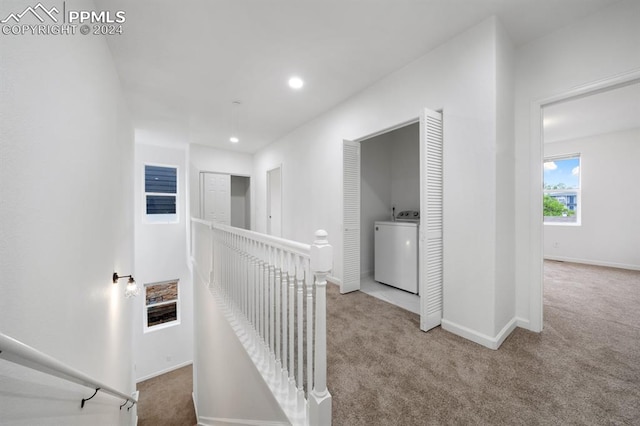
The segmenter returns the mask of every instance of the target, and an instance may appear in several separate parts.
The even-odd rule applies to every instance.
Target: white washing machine
[[[417,220],[408,221],[397,220],[395,221],[377,221],[374,225],[375,260],[374,269],[374,280],[416,294],[418,293],[418,230],[419,224]]]

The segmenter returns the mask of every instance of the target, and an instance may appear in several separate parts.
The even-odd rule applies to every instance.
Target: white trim
[[[590,265],[607,267],[623,269],[629,270],[640,271],[640,265],[634,265],[621,263],[596,260],[583,259],[560,256],[544,256],[545,261],[546,260],[558,261],[565,262],[583,264]]]
[[[138,422],[137,407],[134,407],[134,410],[133,425],[137,426]],[[137,400],[139,400],[139,396],[140,392],[137,390],[131,394]]]
[[[530,191],[530,212],[529,227],[530,233],[529,255],[530,269],[527,275],[529,279],[528,285],[529,291],[529,318],[530,330],[540,332],[543,328],[543,257],[544,231],[542,215],[542,171],[544,155],[544,148],[542,128],[542,108],[553,103],[579,97],[631,83],[640,79],[640,69],[634,69],[629,71],[598,80],[557,93],[549,97],[536,99],[531,102],[530,119],[530,167],[529,185]]]
[[[218,418],[208,417],[202,417],[198,419],[198,425],[205,426],[223,426],[231,424],[234,424],[250,426],[290,426],[290,423],[287,422],[258,420],[240,419]]]
[[[409,119],[405,121],[398,124],[393,125],[384,129],[376,131],[365,136],[360,137],[355,139],[351,139],[352,142],[363,142],[369,139],[391,132],[413,124],[419,123],[420,119],[420,115]]]
[[[196,419],[199,419],[197,403],[196,402],[195,394],[196,393],[192,392],[192,402],[194,406],[194,408]]]
[[[136,384],[159,376],[173,371],[193,364],[193,360],[190,360],[177,365],[176,365],[160,371],[152,373],[146,376],[136,379]]]
[[[518,327],[532,331],[531,330],[531,328],[530,321],[526,319],[519,317],[517,317],[515,318],[517,327]]]
[[[342,280],[332,275],[328,275],[330,276],[327,276],[327,281],[331,283],[336,285],[341,286],[342,282]]]
[[[559,193],[568,194],[575,193],[577,197],[577,207],[576,222],[546,222],[546,216],[543,216],[543,225],[560,226],[582,226],[581,220],[582,210],[582,178],[583,170],[582,153],[563,154],[550,156],[545,156],[543,151],[543,163],[574,159],[578,160],[579,175],[578,178],[578,188],[556,189],[549,189],[543,188],[543,196],[552,193]],[[544,167],[543,169],[543,174],[544,176]],[[543,177],[543,184],[545,178]]]
[[[157,282],[145,283],[143,285],[143,296],[142,300],[143,304],[143,333],[149,333],[180,325],[181,323],[181,300],[180,296],[182,291],[179,278],[167,280]],[[148,305],[146,303],[146,295],[147,287],[153,285],[157,285],[170,284],[176,282],[177,284],[177,299]],[[176,302],[176,320],[163,323],[151,326],[148,326],[148,309],[156,306],[167,305]]]
[[[457,324],[445,319],[442,319],[441,326],[443,329],[457,335],[472,341],[493,350],[497,350],[505,340],[517,326],[518,321],[515,317],[510,320],[496,336],[492,337],[481,333],[461,325]]]

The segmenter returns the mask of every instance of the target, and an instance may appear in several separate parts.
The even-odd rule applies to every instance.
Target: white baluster
[[[274,248],[274,282],[275,326],[275,349],[274,353],[276,361],[276,372],[280,372],[282,367],[281,354],[281,252],[279,248]]]
[[[269,343],[270,351],[272,355],[270,358],[271,362],[270,366],[273,370],[274,366],[273,362],[275,359],[275,332],[274,334],[275,325],[275,268],[273,264],[274,260],[274,251],[273,247],[269,247],[269,299]]]
[[[248,248],[248,238],[243,237],[243,266],[242,270],[243,276],[243,280],[245,291],[245,316],[248,322],[251,323],[250,302],[250,285],[249,281],[250,261],[250,256]]]
[[[287,251],[283,251],[282,264],[282,275],[281,288],[282,300],[281,304],[282,314],[282,327],[281,331],[282,335],[282,349],[281,356],[282,360],[281,377],[281,383],[285,388],[288,384],[287,358],[288,352],[288,303],[287,299],[289,274],[288,276],[290,255]]]
[[[268,250],[267,246],[263,242],[262,247],[262,257],[263,261],[262,264],[263,286],[262,290],[263,292],[263,337],[265,345],[265,357],[269,357],[269,336],[268,332],[269,328],[269,304],[268,277],[269,273],[268,268]]]
[[[327,239],[327,232],[319,229],[315,234],[316,239],[311,247],[310,259],[312,272],[315,276],[316,300],[315,331],[315,351],[314,384],[309,397],[309,425],[314,426],[323,426],[331,424],[331,396],[326,387],[326,372],[327,368],[326,355],[326,278],[332,268],[333,253]]]
[[[289,315],[289,385],[290,395],[294,395],[296,389],[295,382],[295,368],[294,370],[295,362],[294,354],[295,348],[294,349],[295,329],[295,283],[296,279],[295,272],[295,254],[290,253],[289,257],[288,278],[289,292],[288,297],[289,307],[288,311]]]
[[[210,249],[210,255],[208,256],[205,255],[207,258],[208,269],[209,273],[207,277],[209,281],[208,286],[215,282],[215,273],[216,263],[215,258],[217,251],[215,248],[215,231],[210,224],[206,232],[207,238],[204,240],[207,242]]]
[[[298,393],[298,408],[301,409],[304,407],[304,393],[303,370],[303,341],[304,337],[303,330],[303,302],[304,280],[304,267],[302,258],[298,256],[296,270],[297,302],[297,379],[296,377]]]
[[[266,250],[265,245],[261,243],[260,252],[261,250],[260,272],[261,284],[261,312],[262,320],[261,318],[262,326],[262,338],[264,342],[265,347],[268,347],[268,336],[267,332],[268,328],[268,311],[267,309],[268,305],[267,300],[268,296],[267,285],[268,283],[266,278],[267,274],[266,262],[264,261]]]
[[[306,388],[307,398],[309,397],[313,384],[313,344],[314,340],[313,331],[313,325],[314,321],[313,314],[313,293],[314,277],[310,270],[309,263],[308,260],[305,264],[306,296],[306,342],[307,356],[306,360],[307,384]]]
[[[248,251],[248,275],[249,297],[249,315],[250,321],[254,330],[257,330],[255,306],[255,259],[253,251],[253,241],[248,238],[248,243],[247,247]]]

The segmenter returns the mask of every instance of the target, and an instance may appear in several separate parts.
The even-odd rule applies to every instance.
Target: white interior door
[[[420,121],[420,184],[421,198],[420,202],[421,216],[419,252],[419,289],[420,293],[421,329],[426,331],[441,324],[443,307],[443,136],[442,117],[441,113],[425,109]]]
[[[280,167],[267,171],[267,233],[274,236],[281,237],[282,235],[282,178],[281,167]]]
[[[213,173],[202,173],[202,218],[208,221],[222,223],[230,226],[231,195],[230,194],[230,175]]]
[[[361,157],[361,150],[360,143],[345,140],[343,146],[343,264],[343,274],[340,292],[345,293],[355,291],[360,289],[360,199],[361,183],[360,179]]]

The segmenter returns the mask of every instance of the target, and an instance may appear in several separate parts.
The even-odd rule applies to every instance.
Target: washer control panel
[[[418,211],[406,210],[408,211],[402,211],[397,215],[396,220],[401,221],[410,221],[414,222],[420,220],[420,212]]]

